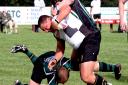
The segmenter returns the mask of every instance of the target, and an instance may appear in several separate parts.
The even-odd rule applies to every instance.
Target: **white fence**
[[[40,15],[45,14],[50,14],[50,8],[48,7],[44,8],[34,7],[0,7],[0,11],[7,11],[9,13],[11,13],[9,14],[13,17],[11,18],[14,19],[16,23],[20,25],[24,25],[37,24],[38,19]]]
[[[15,20],[17,24],[22,25],[26,25],[37,24],[38,19],[40,15],[45,14],[46,14],[50,15],[50,11],[51,12],[49,7],[42,8],[36,7],[0,7],[0,11],[6,11],[11,14],[12,18]],[[108,20],[119,19],[119,14],[118,7],[103,7],[105,8],[101,8],[101,18],[106,20],[106,19]],[[87,10],[90,11],[90,8],[88,7],[87,6]]]

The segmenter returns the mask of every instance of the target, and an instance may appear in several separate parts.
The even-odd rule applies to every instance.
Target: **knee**
[[[93,84],[95,81],[94,76],[92,75],[81,75],[81,80],[84,82]]]

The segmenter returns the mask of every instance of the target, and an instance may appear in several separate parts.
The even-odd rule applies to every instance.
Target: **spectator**
[[[11,15],[8,13],[4,11],[2,13],[2,27],[3,27],[2,31],[4,28],[6,34],[7,33],[12,34],[13,32],[15,33],[19,32],[17,30],[17,26],[15,22],[14,21],[13,19],[12,21]],[[9,32],[8,30],[9,27]]]
[[[34,6],[37,7],[45,7],[45,5],[44,0],[34,0]]]
[[[40,7],[40,9],[44,7],[45,7],[45,3],[44,0],[34,0],[34,6],[36,7]],[[32,30],[35,32],[39,32],[39,28],[38,25],[32,25]]]
[[[95,20],[93,21],[97,21],[97,19],[101,19],[101,0],[92,0],[91,5],[90,13],[91,17]],[[99,23],[99,27],[101,31],[102,26],[101,28],[101,23]]]

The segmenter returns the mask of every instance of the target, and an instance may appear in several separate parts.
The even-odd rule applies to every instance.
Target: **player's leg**
[[[81,62],[80,69],[81,78],[85,83],[86,81],[87,85],[109,85],[107,81],[102,77],[96,74],[94,74],[94,71],[95,61],[90,61],[82,63]]]
[[[97,23],[98,25],[97,21],[98,19],[96,14],[93,14],[94,21],[96,22],[96,26],[98,29]],[[100,30],[101,30],[101,29],[100,28]]]
[[[13,24],[13,27],[14,33],[18,33],[18,26],[15,21],[12,20]]]
[[[13,24],[11,20],[10,19],[7,23],[9,28],[9,34],[12,34],[13,32]]]
[[[119,80],[117,79],[120,79],[121,75],[121,64],[110,64],[103,62],[96,62],[94,70],[96,71],[105,72],[114,72],[115,78],[115,79]]]
[[[37,83],[32,80],[29,81],[29,84],[24,84],[22,83],[18,80],[16,80],[14,84],[15,85],[39,85],[39,83]]]
[[[102,28],[102,26],[100,22],[99,25],[100,31]],[[98,19],[101,19],[101,14],[98,14]]]
[[[28,49],[25,45],[16,45],[12,47],[11,50],[12,53],[22,52],[25,53],[32,62],[33,63],[36,61],[37,57],[30,51]]]
[[[83,40],[83,41],[80,47],[79,51],[81,51],[78,53],[82,53],[79,55],[82,55],[80,59],[80,70],[81,78],[85,83],[86,81],[87,85],[106,85],[108,84],[106,80],[102,77],[98,75],[94,74],[94,68],[97,60],[97,56],[99,52],[100,44],[101,37],[100,32],[95,32],[97,33],[92,34]]]
[[[85,83],[94,84],[95,82],[96,77],[95,76],[93,72],[94,70],[95,62],[83,62],[85,63],[81,63],[80,66],[80,74],[81,78]]]
[[[27,85],[29,84],[24,84],[20,82],[22,81],[16,80],[14,83],[14,85]]]
[[[29,85],[40,85],[40,84],[35,82],[32,80],[30,80]]]

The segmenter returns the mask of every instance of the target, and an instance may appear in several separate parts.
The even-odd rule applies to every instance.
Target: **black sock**
[[[99,71],[106,72],[114,72],[115,66],[116,65],[110,64],[108,64],[103,62],[99,62]]]
[[[71,59],[71,69],[74,71],[79,71],[79,62],[75,60]]]
[[[96,79],[94,84],[92,85],[107,85],[107,81],[103,79],[104,78],[96,74]]]
[[[96,79],[94,84],[91,84],[87,83],[87,85],[107,85],[107,81],[105,80],[100,76],[96,74]]]

